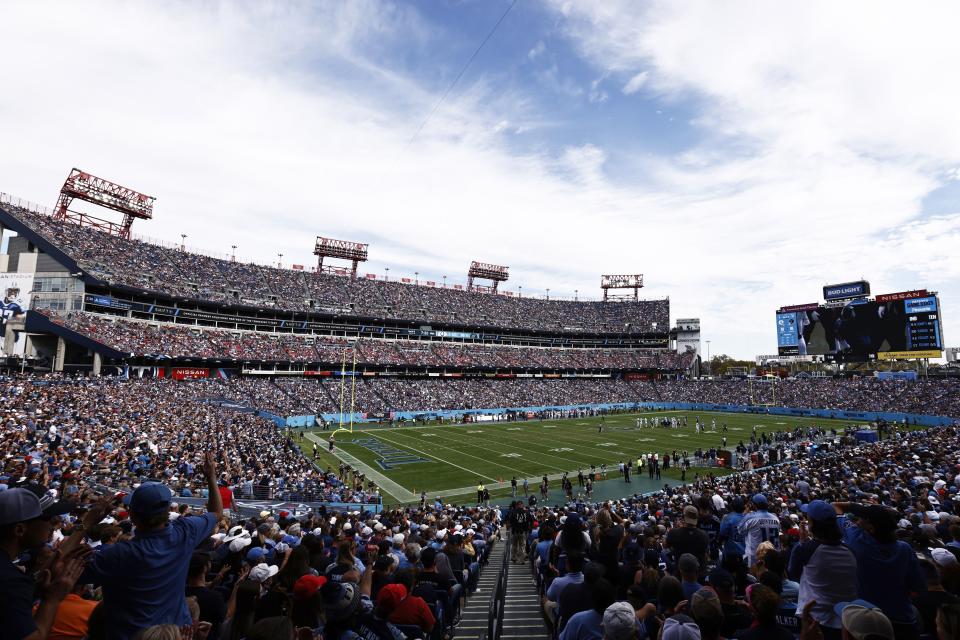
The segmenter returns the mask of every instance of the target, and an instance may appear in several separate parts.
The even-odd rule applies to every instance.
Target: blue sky
[[[960,45],[952,30],[960,8],[951,2],[913,7],[908,15],[896,3],[811,3],[789,7],[761,3],[520,0],[413,143],[410,138],[509,3],[503,0],[397,2],[365,0],[288,3],[224,2],[62,2],[55,12],[34,3],[7,3],[0,10],[0,67],[8,88],[0,94],[0,121],[5,123],[0,190],[51,206],[70,167],[76,166],[158,196],[155,220],[135,227],[144,236],[187,243],[207,252],[228,253],[233,243],[245,259],[309,264],[315,234],[371,242],[369,272],[463,281],[470,259],[511,265],[509,288],[531,294],[598,296],[601,273],[645,273],[648,297],[670,296],[673,317],[699,317],[712,351],[746,358],[775,350],[773,310],[783,304],[815,301],[823,284],[867,277],[876,293],[923,287],[941,291],[948,345],[960,329],[960,261],[955,259],[960,233],[960,85],[949,82]]]

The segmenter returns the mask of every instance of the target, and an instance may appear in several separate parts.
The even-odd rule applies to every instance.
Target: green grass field
[[[360,468],[380,487],[386,504],[417,502],[421,490],[448,498],[475,495],[476,484],[483,483],[495,498],[510,494],[509,484],[512,477],[529,478],[531,492],[538,492],[539,478],[569,472],[576,486],[577,469],[606,463],[609,481],[597,484],[612,489],[611,481],[623,485],[622,494],[651,490],[653,486],[626,485],[620,480],[617,467],[619,461],[631,458],[635,461],[642,453],[689,451],[691,456],[697,448],[721,447],[721,423],[728,425],[727,448],[735,448],[740,439],[747,443],[754,426],[767,433],[814,425],[841,429],[855,422],[767,415],[678,411],[661,411],[575,419],[386,428],[355,425],[353,433],[337,433],[335,455],[328,454],[326,440],[331,432],[309,431],[301,446],[310,455],[315,440],[323,451],[318,464],[336,469],[341,460]],[[637,416],[687,417],[689,427],[674,430],[657,427],[636,428]],[[697,415],[708,423],[716,418],[718,431],[695,434],[693,426]],[[668,480],[679,481],[681,472],[671,466],[658,486]],[[413,463],[391,464],[398,459],[419,459]],[[551,478],[551,490],[559,488],[560,482]],[[689,482],[698,469],[694,468],[686,475]]]

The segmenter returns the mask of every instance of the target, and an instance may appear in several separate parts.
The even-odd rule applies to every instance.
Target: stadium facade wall
[[[900,422],[906,419],[909,423],[927,427],[946,426],[955,423],[951,417],[887,412],[868,412],[780,407],[762,407],[743,405],[696,403],[641,402],[637,403],[601,403],[584,405],[546,406],[531,407],[425,411],[399,411],[391,414],[395,420],[412,420],[425,417],[459,418],[465,415],[499,415],[509,412],[529,412],[534,413],[550,410],[566,410],[583,409],[608,410],[614,409],[708,411],[832,419],[873,421],[882,419],[888,422]],[[257,414],[271,420],[280,427],[312,427],[318,423],[317,415],[303,415],[282,417],[262,411]],[[363,413],[353,413],[352,423],[364,423],[375,422],[379,419]],[[325,422],[337,424],[342,415],[326,413],[320,416]],[[345,413],[342,418],[344,423],[351,421],[351,414]]]
[[[255,517],[264,509],[276,512],[283,510],[288,511],[296,515],[301,515],[311,510],[316,510],[321,507],[336,511],[355,511],[377,513],[383,511],[383,505],[376,503],[310,502],[296,502],[276,500],[259,500],[251,501],[243,499],[237,499],[234,504],[233,513],[245,517]],[[205,508],[208,501],[204,498],[176,497],[173,500],[179,504],[185,504],[198,508]]]

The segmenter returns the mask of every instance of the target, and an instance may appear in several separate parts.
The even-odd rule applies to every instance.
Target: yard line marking
[[[514,439],[507,440],[506,436],[501,436],[501,441],[495,443],[499,446],[502,446],[517,450],[524,451],[528,453],[533,452],[542,457],[557,459],[578,467],[582,467],[590,464],[590,461],[579,460],[540,451],[532,451],[531,447],[542,448],[546,448],[549,443],[543,444],[539,441],[534,442],[526,441],[514,443]],[[495,441],[484,444],[476,444],[469,442],[460,440],[448,435],[443,435],[440,439],[449,438],[458,446],[453,448],[459,452],[461,447],[469,447],[480,448],[486,451],[493,445]],[[553,465],[543,462],[542,465],[555,470],[566,471],[570,470],[570,467]],[[555,438],[551,436],[551,441]]]
[[[435,455],[433,455],[400,442],[388,439],[381,435],[371,436],[376,437],[390,443],[416,452],[432,458],[437,461],[457,468],[493,482],[497,482],[497,479],[477,472],[467,468],[448,461]],[[505,468],[520,473],[524,473],[517,469],[468,454],[459,451],[443,445],[434,445],[447,449],[455,451],[463,455],[480,460],[485,463]]]
[[[361,469],[366,476],[371,479],[380,487],[402,502],[409,502],[417,497],[411,492],[361,460],[343,450],[340,446],[336,446],[333,451],[333,455],[354,468]],[[308,433],[306,437],[318,444],[324,444],[324,442],[313,433]]]

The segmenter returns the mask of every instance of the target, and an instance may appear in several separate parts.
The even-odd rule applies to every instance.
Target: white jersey
[[[769,512],[763,510],[749,513],[741,520],[738,526],[738,531],[745,542],[745,551],[749,565],[753,565],[755,561],[757,548],[762,542],[769,541],[778,549],[780,548],[780,523],[778,518]]]

